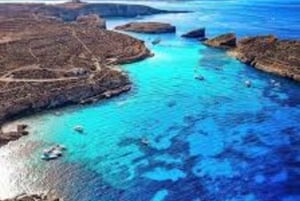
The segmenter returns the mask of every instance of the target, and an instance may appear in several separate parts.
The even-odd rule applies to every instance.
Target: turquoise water
[[[133,83],[133,88],[129,93],[88,106],[76,106],[58,110],[61,114],[56,116],[54,110],[19,120],[30,124],[31,135],[0,148],[0,199],[24,192],[35,192],[53,188],[68,201],[222,201],[300,201],[300,85],[294,82],[261,72],[242,64],[219,50],[208,48],[193,40],[180,39],[180,34],[191,29],[206,25],[209,35],[217,34],[227,31],[235,31],[239,36],[268,33],[275,33],[283,38],[299,38],[299,2],[259,1],[252,4],[247,1],[200,2],[200,1],[184,3],[152,3],[157,7],[178,9],[185,8],[199,11],[194,13],[145,17],[141,20],[155,20],[171,22],[179,28],[176,35],[169,34],[157,36],[134,34],[144,40],[155,56],[139,63],[126,65],[121,68],[128,72]],[[39,160],[42,150],[56,143],[64,144],[68,149],[63,157],[56,161],[46,162]],[[108,24],[110,28],[133,19],[111,19]],[[75,125],[82,125],[85,131],[82,135],[73,131]],[[163,40],[158,46],[152,46],[150,42],[158,37]],[[243,83],[250,78],[254,87],[246,88]],[[281,87],[274,87],[271,83],[272,78],[281,83]],[[205,81],[199,81],[193,78],[199,74],[205,76]],[[144,138],[150,142],[147,146],[140,141]],[[275,18],[272,23],[265,23],[267,18]],[[275,7],[282,12],[274,12]],[[242,10],[251,9],[246,12]]]

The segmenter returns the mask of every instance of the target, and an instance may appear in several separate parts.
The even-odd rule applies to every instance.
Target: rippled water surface
[[[55,110],[20,120],[30,124],[31,135],[0,148],[0,199],[24,192],[34,192],[54,188],[68,201],[227,201],[300,201],[300,85],[294,82],[261,72],[242,64],[230,57],[225,52],[202,46],[199,42],[180,38],[180,34],[194,28],[205,26],[210,37],[227,31],[234,31],[240,36],[273,33],[282,38],[299,38],[300,28],[300,10],[299,1],[256,1],[196,1],[184,3],[150,3],[156,7],[171,9],[186,9],[198,11],[193,13],[162,15],[147,17],[140,20],[155,20],[171,22],[179,28],[176,35],[169,34],[157,36],[139,34],[135,36],[144,40],[156,56],[141,62],[124,66],[124,70],[128,72],[133,83],[133,89],[128,93],[95,105],[71,107],[59,110],[61,116],[54,115]],[[45,163],[40,158],[43,149],[55,143],[64,144],[68,149],[61,159]],[[109,28],[134,19],[109,19]],[[73,131],[74,125],[82,125],[85,130],[84,134],[78,134]],[[163,41],[157,46],[151,46],[151,41],[159,37]],[[243,83],[250,78],[254,87],[246,88]],[[205,81],[195,80],[194,76],[200,74],[205,77]],[[273,87],[271,80],[281,83],[281,87]],[[140,139],[148,139],[149,145],[142,143]]]

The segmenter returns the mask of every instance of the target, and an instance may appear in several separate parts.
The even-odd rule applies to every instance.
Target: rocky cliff
[[[205,28],[198,28],[200,29],[196,29],[188,32],[182,35],[183,38],[195,38],[200,39],[202,39],[200,40],[205,39]]]
[[[228,49],[230,54],[242,62],[254,67],[258,69],[266,72],[271,73],[298,81],[300,81],[300,41],[292,40],[281,40],[272,35],[251,37],[243,38],[236,42],[235,34],[225,34],[206,41],[205,40],[204,44],[215,47],[220,48],[224,48]]]
[[[288,40],[279,40],[274,36],[270,35],[268,36],[262,36],[245,38],[240,40],[237,45],[237,48],[233,50],[233,54],[235,57],[243,62],[263,71],[276,74],[285,77],[298,81],[300,81],[300,41]]]

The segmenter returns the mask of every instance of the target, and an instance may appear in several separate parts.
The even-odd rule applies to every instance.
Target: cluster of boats
[[[275,82],[277,81],[273,79],[271,80],[270,81],[271,85],[274,87],[281,87],[281,83],[279,82]]]
[[[271,79],[270,82],[272,86],[273,87],[277,87],[275,88],[281,87],[281,83],[276,81],[277,80]],[[245,82],[245,86],[249,88],[250,87],[252,86],[252,81],[250,80],[246,80]]]
[[[280,82],[276,82],[273,78],[271,81],[270,79],[270,83],[271,83],[273,87],[281,87],[281,83]],[[252,87],[252,81],[250,80],[246,80],[244,83],[245,86],[249,88]],[[197,80],[204,81],[205,79],[205,77],[201,75],[196,75],[193,77]]]
[[[47,161],[56,159],[62,156],[64,151],[67,150],[65,149],[67,148],[62,145],[53,145],[55,146],[51,146],[51,147],[44,150],[43,149],[43,153],[41,157],[42,160],[46,160]]]
[[[43,150],[43,153],[41,157],[42,160],[46,160],[47,161],[56,159],[62,156],[64,151],[66,150],[66,147],[62,145],[56,144],[58,145],[54,145],[48,148]],[[74,127],[74,131],[76,131],[78,133],[82,133],[84,132],[84,128],[82,126],[78,125]]]

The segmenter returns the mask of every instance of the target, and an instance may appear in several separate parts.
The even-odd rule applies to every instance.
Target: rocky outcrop
[[[132,32],[143,33],[153,34],[170,33],[175,33],[176,31],[176,27],[171,25],[171,24],[166,23],[154,22],[133,22],[127,24],[115,27],[116,30],[128,31]]]
[[[249,37],[241,39],[236,43],[236,39],[235,34],[225,34],[218,37],[205,41],[204,44],[215,47],[221,48],[225,48],[229,50],[229,54],[233,56],[242,62],[258,69],[266,72],[275,74],[284,77],[292,79],[296,81],[300,81],[300,41],[292,40],[278,40],[275,36],[271,35],[263,36]]]
[[[1,200],[4,201],[64,201],[58,197],[53,193],[50,191],[49,193],[35,194],[29,195],[25,194],[19,195],[13,198],[9,199]]]
[[[17,127],[16,131],[3,132],[0,127],[0,146],[9,142],[10,141],[16,140],[23,136],[28,135],[28,131],[26,131],[27,125],[21,124],[19,125],[17,125]]]
[[[105,30],[92,26],[87,27],[73,23],[65,23],[55,20],[40,18],[0,18],[0,123],[18,115],[30,114],[45,109],[67,105],[80,103],[87,99],[91,99],[96,100],[117,95],[130,89],[130,83],[128,75],[112,66],[118,64],[128,63],[147,58],[151,55],[149,50],[145,47],[144,42],[124,34]],[[10,139],[5,134],[5,143]],[[14,134],[12,134],[12,140],[18,137]]]
[[[157,9],[147,6],[142,5],[126,4],[103,3],[99,4],[75,3],[69,2],[71,3],[60,4],[56,5],[36,4],[0,4],[0,16],[12,16],[16,17],[16,15],[22,16],[25,15],[46,16],[53,17],[61,19],[65,21],[75,21],[77,17],[82,15],[95,14],[104,18],[111,17],[132,17],[148,15],[170,13],[181,13],[186,11],[169,11]]]
[[[279,40],[274,36],[270,35],[268,36],[249,37],[239,40],[237,48],[233,49],[232,54],[238,59],[243,62],[263,71],[276,74],[285,77],[298,81],[300,81],[300,41],[286,40]]]
[[[200,29],[193,30],[189,32],[182,35],[182,37],[187,38],[196,38],[201,39],[205,38],[205,28],[198,28]]]
[[[99,17],[98,15],[94,14],[90,14],[88,15],[84,15],[77,17],[76,22],[81,25],[84,26],[96,27],[102,29],[106,29],[106,20]]]
[[[203,42],[203,44],[213,47],[220,48],[228,49],[236,47],[236,35],[233,33],[227,33],[229,34],[224,34],[211,39],[209,39]]]

